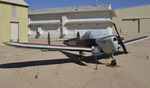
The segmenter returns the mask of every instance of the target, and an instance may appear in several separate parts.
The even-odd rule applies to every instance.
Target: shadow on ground
[[[88,66],[85,64],[81,62],[83,61],[87,63],[93,63],[94,65],[95,61],[95,57],[91,56],[88,56],[84,57],[84,59],[80,62],[78,63],[74,62],[74,58],[77,56],[79,56],[79,55],[71,53],[64,51],[59,51],[62,53],[68,57],[69,58],[58,59],[48,60],[44,60],[32,61],[20,62],[16,62],[10,63],[0,64],[0,68],[15,68],[30,67],[35,66],[50,65],[58,64],[71,63],[75,63],[82,66]],[[98,56],[98,60],[106,58],[105,57],[105,56],[103,53],[99,58]],[[98,61],[97,60],[97,64],[102,64],[107,66],[109,64],[107,63],[102,63]],[[120,54],[122,54],[121,52]]]

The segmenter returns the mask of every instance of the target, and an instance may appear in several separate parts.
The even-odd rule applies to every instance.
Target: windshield
[[[91,30],[93,31],[88,31],[83,35],[82,39],[90,39],[88,38],[92,39],[99,38],[103,37],[107,35],[106,30]]]

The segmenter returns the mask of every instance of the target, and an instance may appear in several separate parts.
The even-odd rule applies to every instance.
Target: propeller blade
[[[114,22],[113,20],[112,23],[118,36],[119,38],[120,36],[120,35],[117,28],[115,23]]]
[[[125,54],[129,53],[128,52],[124,44],[124,42],[122,42],[120,43],[122,47]]]

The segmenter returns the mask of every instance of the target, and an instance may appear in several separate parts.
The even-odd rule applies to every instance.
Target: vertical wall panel
[[[121,29],[122,33],[138,33],[138,20],[129,20],[125,21],[122,21],[122,25],[120,31]]]
[[[146,33],[149,32],[150,34],[150,19],[141,19],[140,22],[140,28],[142,33]]]
[[[17,42],[19,39],[19,24],[17,23],[10,23],[10,40],[14,42]]]

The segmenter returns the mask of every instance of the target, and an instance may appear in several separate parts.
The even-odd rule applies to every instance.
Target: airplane
[[[30,43],[12,42],[4,42],[4,44],[11,46],[25,48],[42,49],[46,49],[52,51],[50,50],[55,50],[62,51],[60,50],[75,51],[79,51],[79,58],[75,58],[76,63],[77,62],[80,62],[83,57],[83,52],[92,52],[92,56],[96,56],[96,63],[97,61],[97,56],[101,56],[103,54],[107,56],[112,58],[110,65],[115,66],[117,65],[117,63],[115,59],[112,57],[114,57],[114,53],[119,52],[120,52],[120,48],[121,46],[123,50],[123,54],[128,54],[128,52],[125,46],[125,45],[134,43],[139,41],[144,40],[150,38],[147,36],[145,36],[133,39],[126,41],[124,41],[124,37],[120,35],[117,29],[116,25],[113,20],[112,22],[112,26],[113,25],[117,34],[118,35],[109,35],[99,30],[95,30],[87,31],[81,38],[79,32],[77,33],[77,37],[75,38],[64,40],[63,39],[63,44],[65,45],[51,45],[50,42],[50,36],[48,32],[48,44],[42,44]],[[96,64],[96,70],[97,68],[97,62]]]

